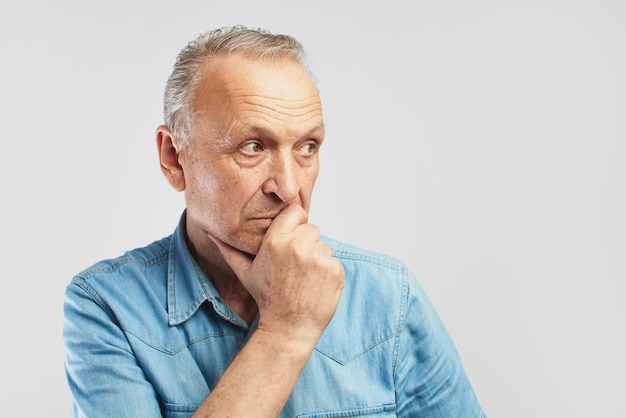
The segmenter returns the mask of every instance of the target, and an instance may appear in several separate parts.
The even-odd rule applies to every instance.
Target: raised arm
[[[257,417],[271,417],[279,415],[290,395],[317,342],[331,319],[338,305],[343,285],[344,271],[340,261],[333,259],[331,249],[319,240],[319,233],[316,227],[306,223],[306,212],[299,205],[291,205],[281,212],[274,220],[267,232],[260,250],[253,262],[248,256],[221,242],[214,240],[229,265],[257,303],[259,311],[259,323],[257,329],[226,371],[215,388],[194,416],[199,417],[221,417],[234,416]]]

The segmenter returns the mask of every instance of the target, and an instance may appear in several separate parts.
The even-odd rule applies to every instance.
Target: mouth
[[[262,229],[264,233],[278,215],[284,210],[286,206],[281,206],[279,207],[274,207],[258,208],[258,212],[252,212],[248,218],[249,221],[258,228]]]
[[[251,219],[252,223],[262,228],[266,229],[270,226],[274,219],[276,215],[262,215],[264,216],[259,216],[252,218]]]

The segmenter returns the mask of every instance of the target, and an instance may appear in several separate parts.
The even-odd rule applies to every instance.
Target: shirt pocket
[[[380,405],[382,406],[361,408],[330,412],[322,412],[298,415],[296,418],[333,418],[356,417],[364,416],[387,417],[396,417],[395,410],[395,404]]]
[[[166,418],[187,418],[192,417],[195,412],[201,405],[185,405],[168,403],[164,403],[163,406]]]

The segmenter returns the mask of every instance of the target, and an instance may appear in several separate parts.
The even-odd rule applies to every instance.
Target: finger
[[[298,204],[291,204],[286,207],[275,217],[267,231],[269,233],[289,233],[295,230],[299,225],[306,224],[308,220],[308,213]]]
[[[228,265],[240,280],[245,277],[252,264],[252,260],[248,254],[242,252],[218,239],[211,236],[209,236],[216,245],[222,256]]]
[[[324,258],[331,258],[333,254],[331,249],[326,243],[319,241],[318,241],[314,247],[313,251],[320,256]]]
[[[320,232],[318,227],[312,224],[302,224],[297,226],[294,232],[294,237],[299,237],[304,241],[310,243],[315,243],[319,241],[320,236]]]

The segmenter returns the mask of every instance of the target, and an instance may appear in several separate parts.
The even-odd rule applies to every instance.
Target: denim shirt
[[[77,275],[67,287],[65,304],[64,355],[67,377],[72,394],[74,417],[190,417],[208,395],[255,328],[255,324],[249,327],[220,297],[210,280],[202,272],[186,246],[184,214],[175,234],[144,247],[130,251],[117,259],[102,261]],[[354,416],[476,418],[484,417],[451,339],[422,289],[406,267],[394,259],[323,238],[343,265],[346,273],[344,289],[335,315],[319,341],[280,416],[322,418]]]

